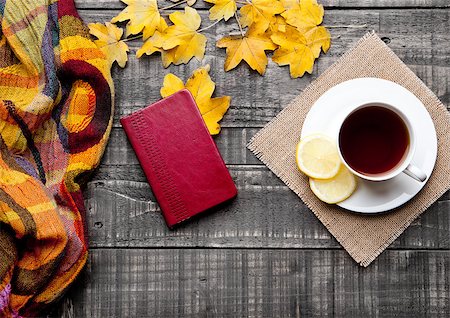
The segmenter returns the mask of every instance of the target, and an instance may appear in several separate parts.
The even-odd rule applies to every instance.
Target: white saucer
[[[316,133],[322,133],[337,139],[339,120],[343,113],[357,105],[373,102],[385,103],[394,105],[407,115],[415,132],[416,140],[416,149],[411,163],[421,169],[428,177],[426,181],[421,183],[402,173],[390,180],[378,182],[368,181],[358,178],[358,188],[349,198],[338,205],[348,210],[369,214],[379,213],[393,209],[405,203],[415,196],[423,187],[433,171],[437,155],[437,139],[434,124],[428,112],[420,100],[413,94],[405,88],[395,83],[385,80],[374,78],[359,78],[344,82],[332,88],[323,94],[315,103],[307,115],[301,133],[301,137]]]

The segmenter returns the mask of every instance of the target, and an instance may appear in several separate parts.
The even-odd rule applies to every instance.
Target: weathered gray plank
[[[88,211],[88,224],[90,244],[96,247],[228,247],[325,248],[341,248],[337,242],[298,197],[266,168],[258,166],[231,166],[230,171],[239,189],[238,199],[217,211],[191,221],[175,230],[168,230],[165,224],[154,197],[139,166],[111,166],[101,167],[85,192]],[[446,194],[406,230],[402,236],[393,243],[392,247],[417,249],[426,248],[444,249],[450,247],[450,197]]]
[[[250,139],[260,128],[224,128],[218,136],[214,138],[219,150],[226,164],[260,164],[262,163],[246,148],[246,145]],[[128,141],[124,131],[120,128],[113,128],[110,136],[110,140],[106,149],[102,162],[102,166],[119,165],[128,165],[139,164],[135,154]]]
[[[87,269],[64,301],[61,310],[55,312],[54,317],[223,317],[232,316],[269,317],[327,316],[344,317],[378,316],[389,317],[450,317],[450,252],[439,250],[450,248],[450,198],[448,193],[407,229],[403,235],[368,268],[359,268],[295,195],[264,167],[232,166],[231,172],[239,187],[240,197],[231,206],[172,231],[166,229],[148,185],[120,129],[114,129],[111,141],[101,167],[86,191],[90,240],[93,248]],[[446,104],[450,104],[450,84],[449,10],[435,10],[430,7],[450,7],[448,0],[323,0],[323,4],[327,7],[325,25],[368,23],[368,29],[375,29],[404,60]],[[217,95],[228,94],[233,96],[232,107],[222,123],[225,128],[216,141],[227,163],[236,164],[258,163],[243,147],[248,138],[275,115],[295,96],[365,33],[364,29],[341,30],[332,28],[333,36],[343,35],[334,41],[331,51],[320,59],[312,76],[296,80],[289,79],[287,70],[270,63],[265,77],[260,77],[243,66],[232,72],[223,73],[224,51],[214,48],[213,42],[230,30],[235,30],[233,23],[221,24],[207,32],[209,43],[204,63],[211,63],[211,73],[217,84]],[[201,63],[196,62],[163,70],[157,56],[138,60],[131,56],[126,70],[113,69],[117,94],[116,127],[118,118],[159,99],[159,90],[164,74],[170,71],[185,78]],[[124,8],[118,0],[76,0],[78,8]],[[100,10],[96,12],[80,10],[87,22],[108,20],[119,11]],[[114,246],[131,247],[173,247],[168,249],[101,249]],[[385,6],[428,8],[423,10],[384,10]],[[380,8],[380,10],[333,10],[333,8],[359,8]],[[394,249],[439,249],[430,251],[407,251]],[[181,249],[177,247],[208,247],[208,249]],[[140,43],[136,41],[131,44],[133,54]],[[196,8],[208,8],[200,0]],[[315,250],[295,250],[286,248],[311,248]],[[284,249],[247,249],[252,248],[280,248]],[[203,12],[205,26],[207,13]],[[246,247],[240,250],[227,248]]]
[[[222,35],[237,28],[233,23],[220,23],[206,32],[209,42],[203,64],[211,64],[211,74],[216,83],[216,95],[232,95],[231,106],[222,123],[223,127],[262,127],[269,121],[314,79],[333,63],[367,31],[373,29],[386,39],[390,46],[442,100],[446,104],[450,104],[450,86],[448,82],[450,75],[450,48],[449,44],[450,9],[434,10],[329,10],[325,17],[325,24],[339,25],[346,24],[367,24],[367,29],[331,29],[333,37],[342,36],[334,41],[328,53],[319,58],[312,75],[307,75],[300,79],[290,79],[287,67],[280,68],[270,61],[265,77],[261,77],[245,65],[241,65],[235,70],[228,72],[222,71],[226,51],[214,47],[214,42]],[[194,60],[187,65],[169,67],[166,71],[161,67],[160,56],[145,57],[138,60],[133,55],[141,42],[137,40],[130,43],[131,48],[130,61],[124,70],[114,67],[113,74],[116,86],[116,100],[115,125],[120,126],[117,119],[161,98],[159,92],[165,74],[171,71],[185,80],[200,63]],[[109,20],[117,11],[83,11],[82,15],[88,22]]]
[[[292,246],[305,247],[336,246],[335,242],[321,225],[290,191],[277,180],[262,186],[256,182],[270,181],[270,173],[245,169],[234,173],[242,176],[244,190],[237,204],[229,213],[224,213],[228,226],[222,227],[221,212],[207,218],[213,220],[209,228],[201,219],[197,220],[202,226],[191,224],[179,232],[168,233],[159,214],[147,213],[156,206],[148,203],[149,191],[137,162],[120,129],[115,129],[97,180],[107,180],[95,184],[95,190],[103,193],[92,197],[92,202],[96,207],[94,221],[91,225],[93,244],[97,246],[160,246],[164,244],[176,246],[258,246],[262,240],[268,246],[288,246],[287,238],[296,238]],[[446,30],[450,10],[379,10],[332,11],[327,18],[335,24],[360,24],[365,22],[389,36],[390,43],[401,57],[413,63],[412,68],[447,104],[449,100],[448,76],[450,69],[446,63],[449,55],[448,38]],[[233,95],[233,104],[222,125],[226,127],[261,127],[277,113],[303,88],[355,42],[365,31],[351,30],[336,42],[329,54],[320,59],[314,74],[298,80],[288,80],[286,68],[277,68],[271,63],[265,78],[250,72],[246,66],[240,67],[235,71],[224,74],[222,70],[224,52],[210,47],[205,61],[211,64],[219,96],[226,92]],[[159,98],[159,88],[164,74],[158,60],[151,58],[138,61],[131,57],[130,65],[124,70],[115,69],[114,76],[116,81],[118,116],[131,112]],[[413,227],[395,244],[405,247],[433,247],[444,248],[449,246],[449,232],[448,217],[439,222],[436,215],[447,213],[447,203],[440,203],[430,211],[424,225]],[[247,151],[244,146],[249,137],[255,133],[255,128],[242,129],[227,128],[216,140],[228,164],[258,163]],[[169,68],[184,78],[199,64],[192,61],[189,65]],[[93,20],[114,15],[110,10],[98,13],[85,11],[87,17]],[[215,38],[230,27],[220,24],[217,30],[211,29],[208,38]],[[294,225],[276,221],[279,220],[295,220]],[[102,220],[114,220],[106,226],[101,227]],[[225,231],[214,240],[215,231]],[[241,211],[243,218],[233,219]],[[184,243],[181,234],[190,238]],[[126,218],[116,222],[117,215]],[[254,229],[258,229],[258,233],[252,235]],[[252,225],[254,219],[259,227]]]
[[[450,6],[447,0],[319,0],[317,1],[326,8],[373,8],[394,7],[399,8],[404,7],[427,8],[434,8],[439,7],[444,8]],[[102,9],[106,8],[110,9],[115,8],[122,8],[125,6],[118,0],[75,0],[76,7],[85,9],[89,8],[96,9]],[[198,9],[207,9],[212,7],[203,1],[198,0],[194,7]],[[162,8],[171,3],[167,1],[158,1],[159,7]]]
[[[54,317],[265,317],[450,317],[450,251],[386,251],[368,268],[359,267],[344,251],[261,250],[193,249],[161,249],[153,250],[140,249],[126,250],[96,249],[91,251],[89,263],[81,278],[68,294],[65,302],[66,312],[55,312]]]

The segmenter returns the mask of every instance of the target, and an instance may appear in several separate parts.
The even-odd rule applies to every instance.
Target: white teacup
[[[372,181],[383,181],[393,178],[403,172],[412,178],[420,182],[424,182],[427,178],[426,174],[417,167],[411,164],[411,161],[415,151],[416,146],[416,142],[414,129],[407,117],[403,112],[394,106],[383,103],[374,102],[357,106],[351,109],[344,114],[339,123],[339,131],[337,141],[339,156],[346,167],[354,174],[364,179]],[[357,126],[355,123],[362,117],[361,121],[367,120],[370,111],[375,114],[383,113],[382,109],[378,109],[377,106],[394,112],[401,120],[406,128],[409,139],[409,141],[401,158],[390,168],[384,171],[377,171],[376,173],[365,171],[361,169],[356,169],[355,159],[351,159],[350,153],[347,149],[344,144],[351,144],[351,140],[341,138],[348,135],[352,138],[348,127]],[[384,154],[371,153],[371,157],[365,159],[375,162],[379,159],[374,156],[383,155]],[[386,115],[386,119],[398,118],[390,112],[384,111]],[[383,137],[381,132],[376,136],[380,141]],[[372,130],[366,133],[374,135],[375,130],[371,128]],[[359,156],[359,161],[362,162],[364,156]],[[359,126],[364,127],[364,122],[361,122]],[[366,113],[365,119],[361,114]],[[389,142],[393,143],[393,141],[386,141],[386,145]],[[360,111],[365,108],[365,111]],[[404,127],[401,131],[404,132]],[[362,142],[360,137],[359,142]],[[402,149],[405,147],[398,147]]]

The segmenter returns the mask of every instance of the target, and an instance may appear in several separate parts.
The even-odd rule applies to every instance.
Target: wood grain
[[[330,26],[355,24],[368,26],[361,29],[331,29],[333,40],[331,50],[317,61],[313,74],[299,79],[290,79],[287,67],[280,68],[270,61],[265,77],[261,77],[243,65],[230,72],[222,71],[226,52],[213,45],[221,36],[238,29],[234,21],[222,22],[207,31],[208,44],[204,62],[192,61],[187,65],[162,68],[159,55],[138,60],[133,56],[141,44],[139,40],[130,42],[129,63],[125,69],[112,68],[116,91],[115,127],[102,163],[85,190],[88,229],[91,248],[88,266],[78,281],[50,317],[300,317],[450,317],[450,193],[446,194],[417,220],[384,252],[367,268],[359,267],[299,199],[250,153],[244,148],[247,141],[309,84],[369,30],[375,30],[395,52],[438,96],[446,105],[450,105],[450,2],[446,0],[322,0],[326,10],[324,24]],[[216,95],[232,95],[232,106],[222,122],[223,130],[215,140],[239,188],[239,198],[229,205],[171,231],[167,229],[145,178],[119,124],[117,119],[160,99],[159,92],[164,75],[171,71],[185,80],[200,64],[211,64],[211,74],[216,83]],[[75,0],[85,22],[105,22],[117,14],[125,5],[118,0]],[[211,7],[200,0],[194,6],[200,10],[204,26],[209,25],[207,8]],[[161,8],[170,2],[158,1]]]
[[[139,166],[135,165],[127,167],[118,166],[101,167],[85,192],[88,211],[88,226],[90,237],[90,244],[95,247],[243,247],[310,248],[341,248],[337,242],[297,196],[265,167],[255,166],[231,166],[230,170],[239,190],[238,198],[229,205],[191,221],[173,231],[167,229],[154,197]],[[426,248],[441,249],[450,249],[450,216],[448,212],[450,208],[449,194],[446,194],[408,228],[400,238],[396,240],[392,247],[418,249]]]
[[[343,251],[324,250],[320,251],[248,249],[241,250],[219,249],[117,249],[96,249],[91,251],[89,264],[72,291],[67,295],[62,312],[54,312],[54,317],[237,317],[436,317],[448,317],[450,313],[450,251],[385,251],[369,268],[361,268]]]
[[[447,0],[319,0],[317,1],[326,8],[374,8],[393,7],[397,8],[401,7],[416,8],[445,8],[450,6]],[[77,8],[90,9],[118,8],[121,9],[125,5],[118,0],[75,0]],[[196,9],[208,9],[212,6],[204,2],[205,1],[198,0],[194,6]],[[158,1],[159,7],[164,7],[172,3],[167,1]]]
[[[329,52],[318,59],[312,75],[307,75],[300,79],[290,79],[288,69],[269,62],[266,74],[263,78],[243,64],[228,73],[223,71],[225,51],[214,46],[214,42],[226,33],[237,30],[235,23],[221,23],[207,31],[208,44],[203,64],[211,64],[211,76],[216,82],[216,96],[232,95],[231,106],[222,123],[222,127],[262,127],[268,122],[313,80],[332,64],[362,36],[369,30],[376,30],[396,53],[441,99],[447,106],[450,102],[450,86],[448,80],[450,76],[450,32],[450,9],[430,10],[399,10],[330,10],[325,17],[325,25],[368,24],[364,29],[331,29],[332,35],[335,39]],[[161,98],[159,92],[165,74],[172,72],[185,80],[201,64],[194,59],[188,65],[174,66],[163,69],[158,55],[136,59],[134,54],[141,44],[140,40],[129,42],[131,51],[126,69],[113,68],[113,74],[116,86],[116,99],[115,126],[120,127],[118,119]],[[80,13],[87,22],[109,20],[117,11],[84,11]],[[205,19],[207,13],[201,13]]]
[[[256,131],[270,120],[296,95],[359,39],[367,30],[351,29],[334,43],[330,52],[319,59],[313,74],[297,80],[289,79],[286,68],[279,68],[271,62],[265,77],[261,77],[242,65],[235,71],[224,73],[222,69],[224,52],[209,45],[205,62],[211,64],[211,73],[216,82],[216,95],[232,94],[232,106],[222,122],[223,132],[215,139],[226,163],[232,166],[232,172],[240,188],[240,195],[237,201],[225,209],[205,218],[201,218],[173,232],[167,230],[135,157],[119,124],[114,128],[104,159],[93,183],[88,188],[87,193],[90,216],[89,227],[93,246],[149,246],[156,247],[167,246],[284,247],[333,248],[339,247],[336,242],[297,197],[265,168],[246,166],[260,163],[244,146]],[[448,104],[450,100],[448,80],[450,73],[449,60],[448,31],[450,10],[365,10],[328,10],[325,23],[332,24],[359,24],[368,23],[370,29],[376,29],[403,60],[407,61],[419,77]],[[114,68],[114,78],[116,85],[116,118],[136,110],[160,98],[159,91],[163,76],[170,71],[185,78],[200,64],[196,62],[163,70],[157,56],[138,60],[131,56],[126,70]],[[417,220],[393,246],[404,248],[449,248],[448,194],[421,218]],[[118,11],[81,11],[86,21],[107,20]],[[219,35],[234,29],[232,24],[219,24],[217,28],[212,28],[207,34],[210,41],[215,41]],[[134,52],[139,42],[135,41],[130,44]],[[334,36],[338,36],[338,30],[333,29]],[[238,168],[233,165],[247,165]]]

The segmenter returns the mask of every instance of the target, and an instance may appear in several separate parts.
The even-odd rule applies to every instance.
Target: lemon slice
[[[354,175],[342,164],[336,176],[332,178],[328,179],[318,179],[310,178],[309,183],[312,191],[320,200],[330,204],[338,203],[346,199],[353,193],[356,188],[356,179]]]
[[[297,147],[296,156],[297,167],[305,174],[310,177],[317,179],[328,179],[333,177],[338,173],[341,163],[336,146],[332,139],[324,135],[316,134],[302,138]]]

